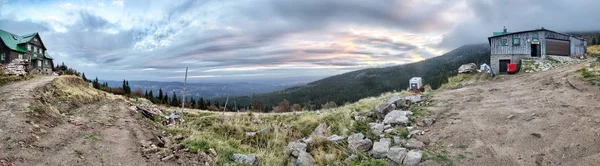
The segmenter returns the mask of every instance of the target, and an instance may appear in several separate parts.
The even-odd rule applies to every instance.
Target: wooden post
[[[227,105],[230,93],[231,93],[231,89],[230,92],[228,94],[224,108],[223,113],[223,115],[226,110]]]
[[[185,100],[185,93],[187,78],[188,67],[186,67],[186,70],[184,80],[184,85],[182,93],[182,104],[181,117],[179,118],[183,119],[184,112]]]

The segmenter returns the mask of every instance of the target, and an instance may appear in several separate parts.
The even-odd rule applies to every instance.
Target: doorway
[[[538,47],[540,46],[537,44],[531,44],[531,57],[538,57],[539,49]]]
[[[510,60],[508,59],[501,59],[503,60],[499,60],[499,73],[507,73],[508,66],[507,68],[507,66],[510,62]]]

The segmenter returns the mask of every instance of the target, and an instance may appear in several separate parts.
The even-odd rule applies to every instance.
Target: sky
[[[600,1],[590,0],[495,0],[256,0],[176,0],[172,1],[96,0],[0,0],[0,29],[20,35],[38,32],[56,64],[63,62],[92,78],[96,76],[103,80],[123,80],[183,81],[185,68],[189,67],[188,78],[190,82],[265,81],[276,81],[295,78],[307,81],[365,68],[382,67],[410,63],[437,56],[465,44],[485,43],[493,31],[501,31],[504,25],[510,31],[528,30],[542,27],[557,31],[589,31],[600,30]]]

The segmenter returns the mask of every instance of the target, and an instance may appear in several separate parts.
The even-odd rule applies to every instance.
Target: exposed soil
[[[432,143],[431,149],[446,149],[446,156],[457,165],[598,165],[600,161],[600,91],[598,87],[590,85],[580,79],[580,74],[575,71],[582,68],[584,64],[577,64],[547,71],[535,73],[514,75],[504,75],[492,81],[441,92],[434,95],[433,100],[436,104],[429,109],[438,114],[437,122],[432,126],[427,134]]]
[[[35,113],[39,108],[35,97],[36,89],[50,83],[54,77],[38,77],[31,80],[18,82],[0,87],[0,127],[0,166],[5,165],[176,165],[176,162],[163,162],[156,158],[149,158],[142,154],[140,140],[152,140],[157,132],[146,125],[145,120],[138,115],[128,109],[129,103],[124,100],[102,100],[80,105],[68,111],[68,115],[62,115],[55,117]]]

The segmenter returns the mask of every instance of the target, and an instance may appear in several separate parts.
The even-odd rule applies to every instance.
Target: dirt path
[[[440,145],[448,151],[448,156],[458,165],[597,165],[600,161],[600,89],[578,79],[576,70],[581,68],[584,64],[579,64],[538,73],[503,76],[498,80],[442,92],[432,97],[437,104],[429,109],[439,113],[438,122],[429,129],[428,137],[435,144]]]
[[[38,118],[31,118],[30,114],[38,109],[34,104],[36,99],[34,95],[36,88],[48,84],[54,77],[38,77],[31,80],[19,82],[0,87],[0,126],[0,166],[7,165],[170,165],[153,159],[145,158],[140,149],[139,141],[152,139],[154,135],[138,115],[127,110],[129,106],[126,101],[104,100],[78,106],[61,117],[50,120],[55,123],[47,123],[48,119]]]

